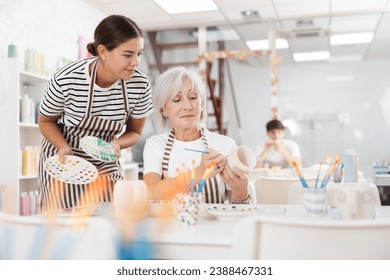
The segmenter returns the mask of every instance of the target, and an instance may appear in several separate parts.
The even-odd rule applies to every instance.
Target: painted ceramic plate
[[[55,179],[66,183],[73,184],[87,184],[93,182],[98,176],[98,171],[96,167],[84,159],[76,156],[67,155],[64,163],[60,163],[57,155],[47,159],[44,163],[44,167],[47,172]]]
[[[259,214],[263,214],[268,212],[269,210],[260,205],[252,204],[203,204],[201,207],[201,211],[219,219],[224,218],[230,219],[233,218],[237,218],[250,215]]]
[[[114,154],[114,150],[112,146],[107,142],[97,137],[91,136],[84,136],[80,141],[81,148],[89,155],[94,158],[101,161],[108,162],[115,161],[118,157]]]

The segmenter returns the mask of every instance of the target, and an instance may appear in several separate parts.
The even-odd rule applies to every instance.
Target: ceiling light
[[[256,20],[260,19],[260,16],[257,10],[243,10],[245,11],[241,11],[241,13],[244,19],[247,20]]]
[[[240,12],[244,15],[242,16],[250,16],[258,14],[259,13],[255,10],[244,10],[246,11],[242,11]]]
[[[374,34],[373,32],[366,32],[364,33],[355,33],[337,34],[331,35],[330,40],[330,44],[333,45],[337,45],[356,44],[369,43],[372,41]]]
[[[161,6],[167,13],[172,14],[186,13],[199,12],[207,11],[218,10],[218,8],[214,2],[213,0],[199,0],[193,1],[173,0],[154,0],[157,4]]]
[[[268,40],[250,40],[246,41],[247,46],[252,50],[268,50],[269,48],[269,44]],[[285,49],[289,48],[289,45],[287,40],[283,38],[277,38],[275,41],[275,45],[276,49]]]
[[[293,57],[295,62],[313,61],[320,60],[328,60],[330,56],[330,55],[329,51],[316,51],[314,52],[309,52],[293,53]]]

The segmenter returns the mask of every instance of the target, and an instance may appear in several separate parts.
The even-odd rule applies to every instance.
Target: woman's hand
[[[232,198],[235,200],[243,200],[247,199],[248,195],[248,178],[246,174],[236,167],[230,168],[230,166],[226,165],[220,174],[222,181],[230,186],[232,190]]]
[[[266,143],[265,141],[264,147],[264,151],[268,151],[273,145],[274,147],[274,141],[270,140],[269,139]]]
[[[68,155],[73,155],[73,152],[71,148],[69,147],[71,146],[66,146],[64,147],[59,149],[57,154],[59,158],[60,163],[64,163],[65,161],[65,156]]]
[[[114,140],[110,142],[110,144],[113,148],[114,150],[114,154],[118,157],[120,156],[120,152],[121,148],[119,143],[118,140]]]
[[[203,154],[201,160],[200,164],[197,168],[197,169],[196,175],[199,182],[202,178],[207,168],[213,162],[217,163],[216,164],[216,165],[211,172],[208,177],[212,177],[217,175],[218,174],[223,170],[226,165],[226,160],[224,155],[218,151],[210,148],[208,150],[208,154]]]

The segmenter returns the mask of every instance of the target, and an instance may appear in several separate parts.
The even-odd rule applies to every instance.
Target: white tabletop
[[[172,219],[145,218],[137,223],[137,226],[142,228],[142,238],[145,238],[151,242],[154,253],[154,258],[159,259],[182,259],[186,260],[193,259],[229,259],[234,258],[231,251],[233,242],[235,227],[240,219],[215,219],[203,214],[196,225],[189,226],[185,225],[181,225],[179,221]],[[323,221],[336,223],[341,221],[334,221],[327,215],[320,218],[310,218],[306,216],[302,205],[262,205],[266,210],[266,212],[258,215],[269,216],[278,216],[287,219],[301,220],[307,222],[311,221],[316,222]],[[385,219],[390,220],[390,206],[381,206],[375,221],[379,221]]]

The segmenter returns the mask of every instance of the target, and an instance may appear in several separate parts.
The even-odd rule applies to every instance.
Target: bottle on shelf
[[[30,201],[29,203],[30,205],[30,215],[35,215],[37,211],[36,210],[36,202],[35,191],[30,191],[28,196]]]
[[[10,58],[19,56],[17,54],[17,46],[11,43],[8,46],[8,57]]]
[[[357,183],[358,181],[358,155],[356,151],[352,149],[346,151],[344,155],[344,182],[347,183]]]
[[[35,102],[26,94],[24,94],[21,100],[21,111],[20,109],[21,115],[21,122],[26,123],[34,123],[35,117]]]
[[[35,198],[36,210],[36,214],[41,214],[41,201],[40,196],[38,190],[36,190],[35,193]]]
[[[40,214],[41,212],[41,205],[39,193],[36,189],[36,191],[22,192],[21,191],[20,198],[20,213],[22,216],[26,216]]]
[[[32,147],[34,146],[25,146],[21,151],[21,175],[24,176],[33,176],[37,175],[38,168],[39,154],[39,148],[38,146]]]
[[[30,215],[30,199],[27,192],[22,192],[20,196],[20,213],[22,216],[26,216]]]

